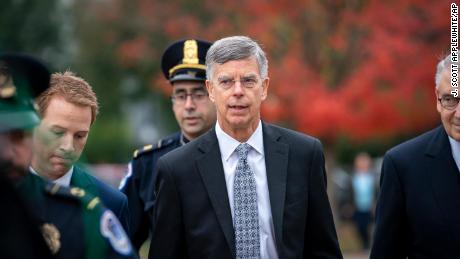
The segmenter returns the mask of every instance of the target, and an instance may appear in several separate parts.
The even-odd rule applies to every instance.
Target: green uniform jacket
[[[83,189],[91,194],[100,198],[105,207],[111,210],[117,217],[126,232],[129,233],[129,227],[130,215],[128,205],[128,201],[125,194],[112,187],[86,172],[79,166],[74,166],[73,172],[70,184],[70,186],[74,186]]]
[[[77,187],[67,188],[54,183],[49,182],[31,173],[17,186],[29,205],[35,216],[41,223],[42,234],[44,235],[48,245],[57,258],[80,258],[93,259],[100,258],[135,258],[131,244],[126,234],[115,215],[109,210],[105,208],[99,198]]]

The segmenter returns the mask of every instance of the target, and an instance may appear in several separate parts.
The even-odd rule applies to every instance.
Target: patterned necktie
[[[238,146],[235,151],[237,152],[238,158],[234,181],[234,222],[236,246],[236,258],[239,259],[260,258],[259,224],[258,219],[257,195],[254,175],[248,163],[247,158],[248,153],[251,147],[246,142]]]

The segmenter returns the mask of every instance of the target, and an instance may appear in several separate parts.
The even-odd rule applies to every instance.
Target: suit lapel
[[[281,136],[278,132],[276,132],[272,126],[263,123],[263,132],[264,146],[266,169],[269,195],[276,240],[277,244],[278,250],[282,247],[282,230],[284,210],[284,205],[286,189],[288,158],[289,146],[279,141]]]
[[[426,155],[433,158],[433,167],[434,169],[431,173],[431,181],[433,194],[445,220],[446,225],[449,229],[453,228],[453,232],[456,236],[460,231],[459,224],[457,224],[460,217],[460,201],[459,203],[460,193],[459,172],[456,164],[453,158],[451,149],[448,137],[443,127],[439,127],[436,131],[427,149]]]
[[[220,151],[214,128],[203,137],[198,145],[199,152],[203,154],[196,159],[196,164],[198,168],[214,210],[227,242],[234,257],[236,256],[235,249],[233,224],[225,179],[221,157]]]

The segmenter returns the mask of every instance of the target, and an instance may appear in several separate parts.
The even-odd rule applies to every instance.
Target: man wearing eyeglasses
[[[159,141],[152,145],[148,145],[135,151],[133,158],[128,167],[128,174],[122,182],[120,188],[128,197],[131,216],[130,233],[131,240],[137,249],[145,242],[151,229],[151,215],[155,200],[154,190],[157,160],[163,155],[174,149],[183,145],[196,138],[208,130],[216,123],[216,113],[214,105],[209,99],[205,85],[206,73],[204,64],[206,53],[212,43],[206,41],[193,39],[187,39],[175,42],[166,49],[163,55],[161,65],[164,74],[171,84],[173,89],[172,98],[172,108],[176,119],[180,127],[180,131]]]
[[[451,96],[451,64],[458,66],[458,62],[452,63],[451,56],[447,57],[438,63],[435,79],[436,86],[435,91],[437,99],[437,109],[440,114],[442,125],[434,129],[389,150],[385,156],[381,174],[381,192],[377,202],[375,236],[370,258],[374,259],[395,258],[460,258],[460,251],[457,246],[460,242],[460,116],[459,98]]]
[[[268,93],[268,62],[262,48],[253,40],[244,36],[235,36],[221,39],[215,42],[208,51],[206,59],[207,79],[206,84],[211,101],[215,104],[217,112],[217,122],[213,128],[192,142],[161,157],[158,162],[158,177],[155,188],[157,197],[153,211],[154,225],[149,258],[208,258],[231,259],[324,258],[342,258],[337,238],[326,191],[326,177],[322,147],[319,141],[315,138],[261,121],[260,108]]]

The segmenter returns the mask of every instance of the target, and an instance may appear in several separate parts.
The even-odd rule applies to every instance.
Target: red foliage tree
[[[89,9],[101,14],[99,19],[113,25],[103,32],[105,41],[117,48],[117,61],[126,68],[149,67],[153,69],[151,84],[154,89],[170,90],[163,84],[159,84],[161,73],[158,65],[162,51],[168,43],[179,38],[196,37],[213,40],[230,35],[247,35],[261,42],[269,57],[271,83],[268,98],[263,107],[263,117],[269,121],[280,122],[301,131],[317,136],[331,143],[344,136],[358,142],[377,137],[384,138],[421,131],[435,124],[438,119],[435,107],[434,86],[434,71],[438,59],[449,43],[450,2],[445,1],[413,0],[399,1],[353,0],[320,0],[298,1],[276,0],[272,1],[260,0],[249,1],[233,0],[216,1],[212,0],[195,1],[179,0],[171,1],[129,0],[113,0],[106,2],[88,2]]]

